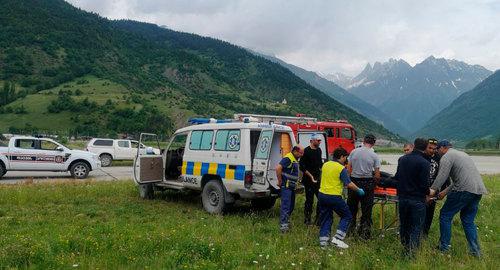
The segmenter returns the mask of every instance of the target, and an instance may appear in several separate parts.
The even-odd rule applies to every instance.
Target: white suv
[[[86,148],[87,151],[97,154],[101,160],[101,164],[103,167],[107,167],[111,165],[113,160],[132,160],[135,158],[139,144],[139,142],[134,140],[120,139],[93,138],[89,142]],[[146,148],[142,143],[141,146],[141,152],[145,152]],[[160,149],[153,149],[155,154],[160,154]]]

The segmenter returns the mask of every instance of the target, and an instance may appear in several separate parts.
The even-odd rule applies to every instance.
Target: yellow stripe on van
[[[182,167],[181,171],[182,175],[186,175],[187,173],[186,174],[187,168],[187,161],[183,161]]]
[[[228,180],[234,180],[235,178],[235,170],[233,169],[229,169],[229,165],[226,165],[226,172],[225,179]]]
[[[194,162],[193,175],[196,176],[201,176],[201,172],[202,162]]]
[[[216,163],[210,163],[209,166],[208,173],[214,175],[218,174],[217,173],[217,168],[218,164]]]

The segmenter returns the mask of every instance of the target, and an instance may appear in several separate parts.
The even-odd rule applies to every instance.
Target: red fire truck
[[[356,132],[351,124],[349,124],[346,120],[326,121],[319,121],[315,118],[298,115],[296,117],[286,116],[263,115],[251,114],[234,114],[235,119],[253,118],[261,122],[266,122],[286,125],[292,128],[297,141],[304,146],[309,145],[309,134],[315,131],[318,131],[324,134],[326,138],[327,147],[326,148],[330,155],[333,151],[333,150],[339,147],[342,147],[350,153],[355,148]]]

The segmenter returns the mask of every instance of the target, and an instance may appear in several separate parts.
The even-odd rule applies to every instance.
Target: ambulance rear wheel
[[[265,198],[255,199],[251,200],[251,204],[253,209],[256,210],[267,210],[273,208],[275,204],[276,200],[276,198],[272,197],[267,197],[269,198]]]
[[[153,184],[139,184],[139,194],[142,199],[150,200],[154,199],[154,189]]]
[[[224,188],[218,180],[212,180],[205,184],[202,193],[202,202],[204,209],[208,212],[212,214],[222,214],[226,210],[227,206],[225,202],[225,195]]]

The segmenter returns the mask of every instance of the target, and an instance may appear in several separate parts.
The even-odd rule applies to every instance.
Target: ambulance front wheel
[[[227,207],[225,200],[225,192],[223,187],[220,181],[216,180],[210,180],[204,187],[202,193],[202,202],[204,209],[208,212],[212,214],[222,214]]]
[[[139,184],[139,194],[142,199],[150,200],[154,199],[154,189],[153,184],[149,184],[151,183],[147,184]]]
[[[267,210],[273,208],[275,204],[276,200],[276,198],[274,197],[269,197],[265,198],[253,199],[251,202],[252,208],[255,210]]]

